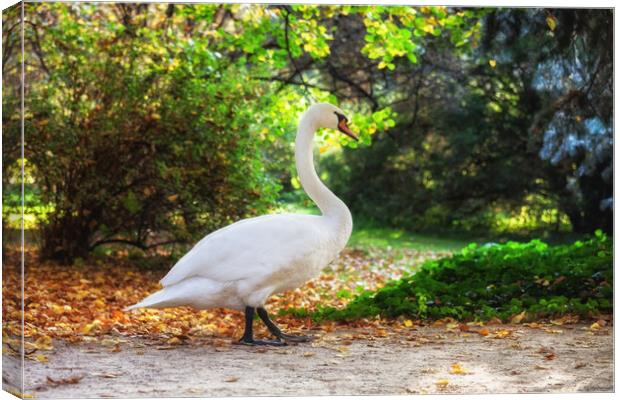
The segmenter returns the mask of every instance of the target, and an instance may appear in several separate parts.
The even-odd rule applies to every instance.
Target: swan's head
[[[305,116],[310,118],[313,124],[318,128],[325,128],[338,130],[348,136],[357,141],[360,139],[352,132],[348,126],[348,120],[344,113],[340,108],[328,103],[318,103],[313,105],[306,111]]]

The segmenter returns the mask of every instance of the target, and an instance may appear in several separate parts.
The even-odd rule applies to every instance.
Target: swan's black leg
[[[266,310],[261,307],[256,308],[258,314],[261,319],[265,324],[271,333],[279,339],[292,342],[309,342],[312,338],[305,336],[290,335],[282,332],[270,319]]]
[[[247,306],[245,310],[245,329],[244,333],[242,337],[239,341],[240,344],[251,345],[263,345],[282,346],[287,345],[279,339],[274,341],[266,340],[253,340],[253,326],[254,308]]]

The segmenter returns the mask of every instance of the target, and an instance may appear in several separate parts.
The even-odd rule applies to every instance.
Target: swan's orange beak
[[[350,129],[347,124],[347,120],[345,119],[340,119],[338,126],[339,131],[350,137],[356,141],[359,141],[359,139]]]

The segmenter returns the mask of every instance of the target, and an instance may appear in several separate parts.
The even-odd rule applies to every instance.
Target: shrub
[[[247,69],[232,65],[206,46],[206,41],[181,32],[182,25],[169,26],[163,21],[153,28],[139,6],[78,6],[79,14],[70,4],[39,4],[28,6],[27,12],[37,22],[27,26],[26,36],[40,44],[40,55],[46,68],[28,70],[28,87],[26,92],[25,155],[42,203],[52,210],[41,223],[43,257],[69,263],[76,258],[85,258],[97,246],[108,243],[124,243],[144,249],[163,243],[186,242],[237,219],[263,211],[275,198],[277,186],[265,171],[260,139],[254,134],[257,104],[264,87],[249,79]],[[3,138],[7,149],[19,148],[20,124],[6,122]],[[8,165],[18,162],[19,153],[4,154]],[[128,17],[119,21],[114,12],[123,12]]]
[[[612,311],[613,277],[612,241],[598,230],[595,237],[568,245],[549,246],[539,240],[523,243],[509,242],[503,245],[491,244],[480,246],[472,243],[458,254],[442,259],[427,262],[415,273],[391,282],[375,292],[367,291],[354,298],[344,309],[324,308],[314,313],[315,318],[344,319],[367,317],[379,315],[394,317],[402,315],[420,318],[488,319],[494,317],[506,319],[525,310],[532,317],[553,316],[568,313],[584,315]]]

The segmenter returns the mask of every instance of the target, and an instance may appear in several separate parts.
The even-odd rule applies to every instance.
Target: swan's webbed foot
[[[265,324],[269,330],[274,336],[287,342],[297,343],[308,342],[312,340],[312,337],[287,334],[282,332],[270,319],[267,312],[264,308],[260,307],[256,309],[258,314],[261,319]]]
[[[279,347],[288,345],[286,343],[280,340],[255,340],[251,338],[250,339],[243,337],[238,341],[238,344],[242,345],[253,346],[275,346]]]
[[[275,336],[278,337],[278,338],[288,342],[298,343],[309,342],[313,340],[313,338],[308,336],[286,334],[280,331],[280,334]]]
[[[248,306],[245,310],[245,331],[241,339],[237,343],[242,345],[255,346],[286,346],[287,344],[279,339],[275,340],[255,340],[253,337],[253,331],[252,326],[255,309]]]

